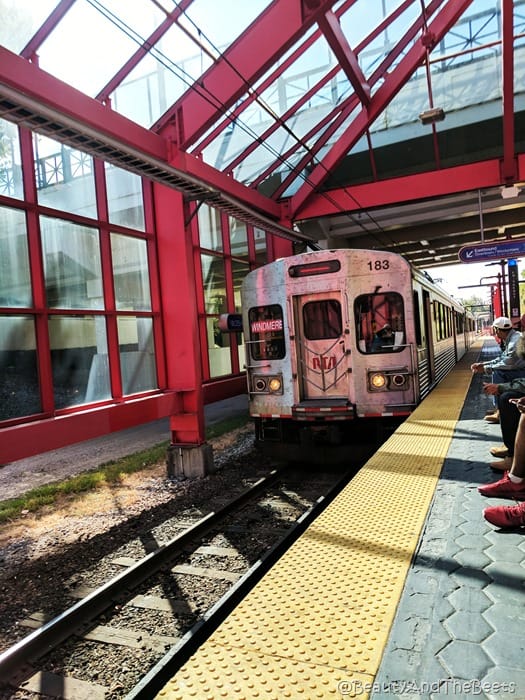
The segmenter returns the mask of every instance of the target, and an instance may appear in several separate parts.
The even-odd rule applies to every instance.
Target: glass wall
[[[245,361],[244,333],[224,333],[219,330],[219,318],[222,313],[241,313],[241,287],[243,279],[250,270],[266,262],[266,235],[263,230],[254,228],[230,216],[222,215],[218,210],[201,203],[197,208],[202,284],[202,299],[203,313],[200,320],[204,327],[201,335],[207,339],[208,355],[208,366],[203,367],[204,378],[211,378],[243,372]]]
[[[123,396],[158,389],[153,330],[157,312],[151,296],[149,260],[154,260],[153,231],[146,231],[142,178],[112,166],[96,169],[93,157],[36,133],[27,139],[22,162],[17,126],[0,121],[0,421],[52,416],[56,412],[83,405],[118,400]],[[22,168],[34,177],[33,199],[23,200]],[[110,349],[110,337],[119,345]]]
[[[163,357],[163,348],[154,346],[162,336],[161,313],[157,284],[152,285],[150,262],[156,263],[155,233],[145,211],[153,211],[150,186],[143,190],[142,178],[112,165],[98,163],[90,156],[44,136],[23,132],[23,150],[17,126],[0,120],[0,377],[0,421],[16,421],[46,417],[87,405],[118,401],[127,396],[160,390],[158,351]],[[241,284],[248,271],[266,262],[266,233],[208,205],[195,202],[188,205],[189,222],[201,267],[197,271],[200,336],[208,347],[203,348],[203,376],[206,381],[244,371],[244,334],[229,334],[219,331],[220,314],[241,312]],[[22,183],[35,178],[24,198]],[[31,174],[22,179],[22,171]]]

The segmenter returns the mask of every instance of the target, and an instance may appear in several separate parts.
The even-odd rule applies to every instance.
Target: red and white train
[[[255,423],[257,442],[273,455],[288,459],[327,459],[331,454],[338,460],[351,453],[364,437],[388,419],[403,420],[453,367],[469,347],[475,332],[472,316],[456,301],[399,255],[385,251],[340,249],[311,252],[280,259],[247,274],[242,287],[242,322],[246,345],[246,365],[250,413]]]

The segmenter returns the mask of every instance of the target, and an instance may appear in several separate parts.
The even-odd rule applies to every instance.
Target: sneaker
[[[500,528],[511,528],[523,526],[525,525],[525,502],[512,506],[499,506],[487,508],[483,511],[483,515],[488,522]]]
[[[478,492],[482,495],[490,497],[511,498],[517,500],[525,500],[525,481],[517,484],[511,481],[507,472],[505,472],[503,478],[496,482],[481,486],[478,487]]]
[[[484,420],[490,423],[496,424],[500,424],[499,411],[497,411],[493,414],[485,415]]]
[[[499,447],[493,447],[490,449],[490,453],[494,456],[499,458],[503,458],[508,456],[509,451],[507,447],[503,445]]]
[[[512,464],[512,457],[508,456],[497,462],[491,462],[489,466],[492,470],[502,472],[506,471],[510,471]]]

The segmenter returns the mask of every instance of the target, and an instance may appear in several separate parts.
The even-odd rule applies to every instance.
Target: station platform
[[[158,694],[164,700],[210,699],[353,698],[391,699],[478,698],[513,700],[525,698],[525,531],[499,531],[485,521],[481,513],[485,506],[513,502],[486,498],[477,493],[477,486],[502,477],[490,469],[490,446],[502,443],[499,426],[482,420],[493,401],[482,393],[482,376],[470,373],[471,362],[496,356],[498,349],[493,338],[481,339],[391,437]]]

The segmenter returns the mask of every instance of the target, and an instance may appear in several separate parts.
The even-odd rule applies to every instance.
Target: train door
[[[424,318],[426,341],[426,348],[429,372],[429,378],[430,380],[429,385],[431,385],[435,382],[436,374],[434,352],[434,341],[432,328],[433,326],[431,317],[432,309],[430,299],[430,295],[427,290],[423,290],[423,302]]]
[[[308,294],[294,297],[294,311],[296,335],[297,366],[300,400],[310,400],[332,398],[348,398],[348,378],[345,343],[346,327],[346,298],[338,291],[318,294]]]

